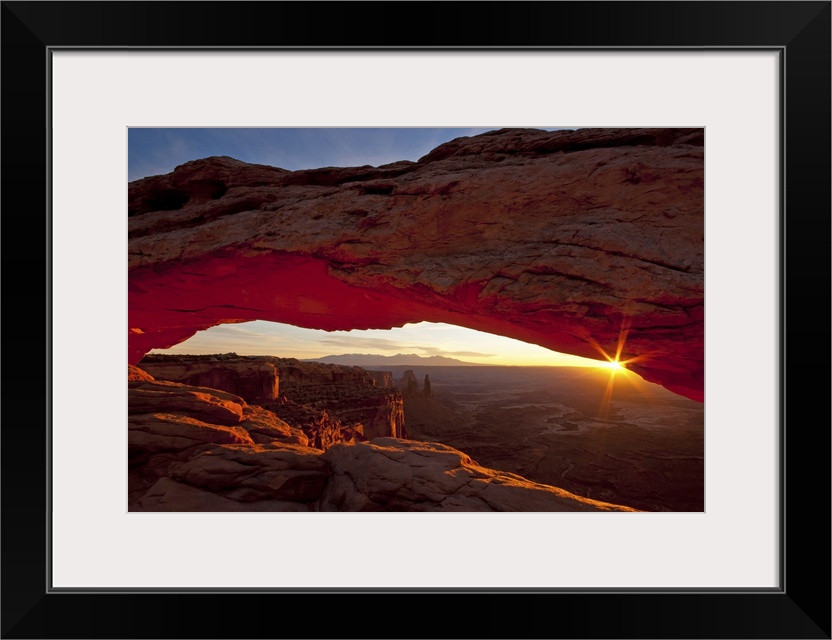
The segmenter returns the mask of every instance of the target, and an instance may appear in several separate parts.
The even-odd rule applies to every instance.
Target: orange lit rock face
[[[290,172],[220,157],[190,162],[169,174],[132,182],[129,189],[130,363],[135,363],[152,348],[170,347],[216,324],[261,319],[327,330],[389,328],[416,321],[444,322],[516,338],[566,353],[599,358],[596,345],[611,355],[626,329],[622,360],[632,360],[628,368],[686,397],[703,400],[704,270],[704,154],[702,129],[540,131],[513,129],[447,142],[416,163],[401,162],[377,168],[324,169]]]
[[[465,454],[443,444],[381,438],[366,443],[334,444],[326,453],[312,446],[303,432],[264,408],[247,404],[241,397],[220,390],[155,380],[146,373],[130,366],[128,388],[128,452],[129,458],[128,499],[129,511],[440,511],[633,511],[629,507],[592,500],[509,473],[480,467]]]
[[[406,441],[389,438],[380,438],[352,446],[336,445],[321,456],[329,465],[330,476],[319,505],[320,511],[558,511],[637,511],[629,507],[583,498],[559,488],[532,482],[515,474],[481,467],[463,452],[438,443]]]
[[[155,379],[220,390],[240,396],[239,402],[257,404],[280,415],[302,429],[308,437],[311,445],[324,450],[336,443],[383,437],[406,438],[402,397],[392,386],[392,374],[388,372],[370,372],[358,367],[324,364],[270,356],[239,356],[233,353],[204,355],[149,354],[141,360],[139,367],[129,367],[129,379],[134,381]],[[157,406],[148,404],[137,391],[131,390],[131,402],[156,410]]]
[[[150,356],[142,360],[140,367],[156,379],[172,381],[231,392],[240,396],[250,403],[260,403],[273,400],[278,397],[279,383],[277,368],[272,363],[254,360],[241,360],[215,362],[192,357],[189,359],[181,358],[171,361]]]

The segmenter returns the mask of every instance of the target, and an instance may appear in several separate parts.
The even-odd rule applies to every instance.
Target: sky
[[[222,154],[248,162],[294,170],[334,166],[380,165],[401,160],[416,161],[438,145],[458,137],[476,135],[494,128],[129,128],[128,133],[128,181],[171,172],[177,166],[191,160]],[[594,366],[597,361],[557,353],[538,346],[503,337],[445,324],[423,322],[389,330],[375,330],[326,332],[261,321],[247,323],[222,325],[198,333],[190,339],[168,350],[154,350],[154,353],[185,353],[198,354],[236,352],[240,355],[272,355],[302,359],[350,353],[441,355],[479,364],[562,366]]]
[[[270,355],[308,359],[351,353],[390,355],[402,353],[423,356],[442,355],[475,364],[529,366],[598,366],[597,361],[554,352],[539,346],[500,336],[442,323],[419,322],[388,330],[322,331],[263,321],[221,325],[198,333],[191,338],[169,349],[152,351],[152,353],[206,354],[234,352],[240,355]]]
[[[346,167],[369,165],[376,166],[402,160],[417,160],[442,143],[458,137],[476,135],[492,129],[486,128],[289,128],[129,128],[128,133],[128,181],[171,172],[175,167],[191,160],[212,156],[226,155],[247,162],[274,166],[289,170],[311,169],[329,166]]]

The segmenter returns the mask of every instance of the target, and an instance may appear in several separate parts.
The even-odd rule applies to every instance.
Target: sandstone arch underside
[[[444,322],[516,338],[562,352],[600,359],[599,348],[613,355],[622,335],[626,336],[621,357],[632,371],[687,397],[703,401],[704,355],[704,153],[702,129],[591,129],[549,132],[527,129],[506,129],[444,143],[417,162],[404,161],[382,166],[291,171],[217,156],[189,162],[169,174],[141,179],[129,184],[129,358],[132,365],[151,349],[170,347],[213,325],[259,319],[327,330],[383,329],[418,321]]]

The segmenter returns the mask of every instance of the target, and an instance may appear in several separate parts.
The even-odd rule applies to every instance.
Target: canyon
[[[303,430],[312,445],[324,450],[336,443],[384,437],[405,438],[402,396],[393,390],[392,374],[388,372],[372,372],[356,367],[320,364],[269,356],[241,356],[230,353],[204,356],[183,356],[151,353],[140,362],[141,369],[157,379],[224,390],[238,395],[247,402],[278,413]]]
[[[128,508],[132,511],[632,511],[636,509],[584,497],[515,474],[480,466],[465,453],[441,443],[418,441],[387,435],[367,439],[351,403],[327,416],[342,426],[336,439],[322,443],[318,432],[310,432],[297,407],[313,413],[336,396],[341,400],[374,388],[399,401],[386,412],[394,416],[400,409],[402,395],[374,384],[378,376],[362,376],[360,370],[344,372],[339,366],[293,362],[286,363],[297,381],[309,381],[311,389],[302,389],[311,405],[293,402],[272,404],[274,411],[250,403],[232,392],[154,378],[142,367],[128,367]],[[159,368],[159,356],[147,366],[170,373],[176,363],[178,376],[196,362],[199,375],[209,375],[213,357],[225,383],[237,364],[241,373],[241,386],[250,388],[251,363],[271,358],[244,358],[229,355],[216,357],[173,356]],[[342,380],[340,392],[333,393],[331,387],[314,385],[324,375]],[[263,376],[271,378],[273,373],[262,367]],[[390,420],[391,430],[400,426]]]
[[[556,486],[581,496],[655,512],[703,512],[705,507],[705,430],[704,405],[670,392],[625,371],[578,367],[412,367],[412,377],[421,380],[430,375],[430,396],[421,384],[414,394],[404,395],[404,412],[410,438],[422,441],[438,441],[463,451],[483,466],[515,473],[533,481]],[[394,377],[406,375],[406,367],[394,368]]]

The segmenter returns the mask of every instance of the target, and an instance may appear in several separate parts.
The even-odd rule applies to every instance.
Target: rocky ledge
[[[279,397],[279,372],[274,363],[262,358],[250,358],[240,357],[233,353],[210,355],[191,355],[185,356],[161,354],[149,354],[142,359],[138,366],[154,378],[227,391],[238,395],[252,403],[268,402]]]
[[[305,432],[311,446],[324,450],[339,442],[351,442],[387,436],[406,439],[402,395],[392,387],[392,374],[388,372],[370,372],[358,367],[324,364],[270,356],[239,356],[234,353],[201,355],[148,354],[139,364],[140,369],[158,379],[222,390],[238,395],[249,403],[270,410]]]
[[[331,446],[326,452],[310,446],[305,434],[264,408],[249,405],[242,397],[219,390],[157,380],[134,366],[129,370],[129,510],[141,511],[634,511],[627,507],[586,499],[555,487],[532,482],[517,475],[481,467],[463,453],[445,445],[390,438]]]

